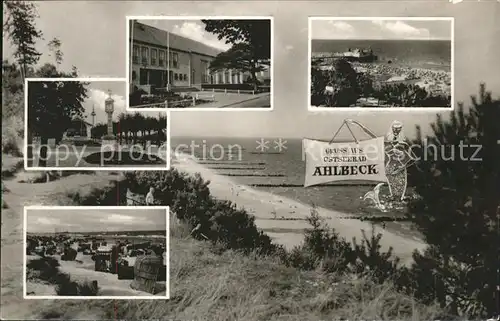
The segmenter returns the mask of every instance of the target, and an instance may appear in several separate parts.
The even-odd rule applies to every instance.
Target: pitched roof
[[[166,47],[169,42],[170,48],[185,51],[191,51],[203,55],[214,57],[223,51],[188,38],[180,36],[176,34],[134,21],[133,39],[134,40],[140,41],[159,46]]]
[[[79,121],[84,123],[88,126],[93,126],[93,125],[84,119],[80,117],[76,117],[71,121]]]

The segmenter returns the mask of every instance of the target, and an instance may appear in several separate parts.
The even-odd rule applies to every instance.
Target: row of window
[[[182,74],[174,73],[174,80],[185,81],[189,80],[188,79],[188,75],[186,74]]]
[[[169,65],[166,61],[166,50],[159,49],[143,46],[133,45],[133,53],[132,60],[133,58],[133,63],[138,64],[140,63],[144,65],[158,66],[162,67],[166,67]],[[175,68],[179,68],[179,56],[177,52],[170,52],[170,67]]]

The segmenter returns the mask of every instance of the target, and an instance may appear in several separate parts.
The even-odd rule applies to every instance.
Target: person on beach
[[[409,155],[409,146],[404,135],[402,122],[394,121],[388,133],[385,138],[386,146],[386,174],[391,198],[399,201],[403,201],[406,192],[407,184],[407,171],[406,167]]]
[[[150,190],[146,196],[145,202],[146,200],[146,205],[154,205],[154,188],[152,187],[150,187]]]

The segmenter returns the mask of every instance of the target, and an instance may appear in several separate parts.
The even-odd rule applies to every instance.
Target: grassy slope
[[[168,318],[198,320],[202,319],[225,320],[307,320],[348,318],[352,320],[376,318],[391,319],[430,319],[435,308],[418,307],[413,300],[394,291],[390,284],[376,285],[367,280],[354,280],[348,276],[325,275],[320,272],[304,272],[285,267],[272,258],[262,258],[244,256],[234,252],[216,253],[210,245],[189,238],[183,225],[172,226],[171,249],[171,301],[149,300],[111,301],[101,300],[83,301],[65,300],[22,300],[22,285],[19,281],[22,277],[22,235],[20,229],[23,205],[33,204],[56,205],[73,205],[67,195],[76,192],[82,196],[92,192],[93,187],[103,188],[118,176],[98,174],[100,175],[76,175],[65,177],[58,181],[42,184],[25,184],[14,181],[6,181],[11,192],[5,194],[10,206],[7,214],[2,217],[2,317],[17,318],[108,319],[112,318],[135,319]]]
[[[169,318],[191,320],[310,320],[347,318],[351,320],[362,319],[430,319],[434,312],[433,308],[419,308],[411,298],[402,296],[394,291],[390,284],[375,285],[366,280],[351,280],[347,277],[328,276],[318,272],[301,272],[292,268],[286,268],[272,259],[246,257],[234,252],[219,254],[214,252],[212,247],[205,243],[174,235],[171,240],[171,300],[166,302],[157,300],[103,301],[85,302],[86,308],[91,313],[103,318],[142,319],[162,319]],[[41,309],[37,317],[49,316],[73,320],[81,311],[82,307],[77,305],[72,301],[55,301],[53,305]],[[413,316],[404,318],[403,314]]]

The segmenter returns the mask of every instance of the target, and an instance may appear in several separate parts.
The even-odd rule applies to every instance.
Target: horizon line
[[[312,36],[310,40],[378,40],[383,41],[381,40],[404,41],[452,41],[452,39],[450,38],[421,38],[405,39],[401,39],[381,38],[314,38]]]
[[[124,232],[161,232],[166,231],[166,229],[162,230],[163,229],[157,230],[151,230],[147,229],[149,230],[127,230],[107,231],[71,231],[55,232],[51,231],[45,232],[37,231],[39,232],[29,232],[27,229],[26,233],[29,234],[43,233],[52,234],[56,234],[75,233],[79,233],[83,234],[88,233],[105,233]]]

